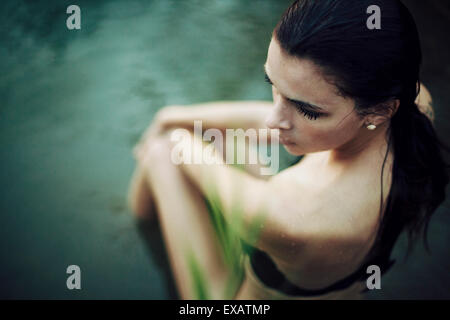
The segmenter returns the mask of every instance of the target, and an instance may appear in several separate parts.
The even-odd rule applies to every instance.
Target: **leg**
[[[163,236],[168,251],[169,261],[181,299],[195,299],[195,287],[190,272],[186,254],[189,250],[193,251],[209,288],[210,299],[222,299],[230,274],[223,260],[215,231],[211,223],[208,211],[200,192],[186,179],[179,167],[170,161],[170,146],[168,140],[164,146],[159,138],[156,142],[157,146],[151,146],[148,152],[149,165],[144,167],[143,173],[150,188],[152,189]]]
[[[154,203],[154,198],[152,190],[145,178],[143,169],[138,166],[136,166],[129,188],[128,201],[129,206],[138,218],[148,220],[154,219],[156,209]],[[224,138],[224,144],[225,146],[230,143],[236,143],[235,148],[235,155],[239,152],[245,152],[246,156],[248,160],[249,149],[253,147],[247,140],[243,143],[237,138],[235,142],[231,141],[227,141],[225,130],[221,130]],[[254,176],[261,179],[268,179],[269,176],[260,175],[260,169],[265,166],[261,163],[251,164],[246,163],[242,167],[245,171]],[[224,161],[226,158],[226,153],[224,150]]]
[[[146,220],[150,220],[153,218],[156,209],[154,203],[152,193],[146,181],[143,168],[137,165],[134,172],[129,186],[128,199],[128,205],[133,213],[140,219]]]

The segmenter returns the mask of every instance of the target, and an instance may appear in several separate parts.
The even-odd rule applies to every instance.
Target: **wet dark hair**
[[[393,104],[386,103],[397,98],[401,103],[391,118],[387,133],[388,149],[392,142],[394,157],[391,189],[387,199],[383,218],[382,220],[383,206],[381,197],[379,226],[375,243],[370,253],[373,258],[367,265],[376,263],[379,267],[393,264],[389,259],[392,249],[400,233],[406,229],[408,236],[408,248],[405,259],[409,256],[411,250],[422,233],[425,247],[430,254],[427,238],[427,229],[431,217],[437,208],[445,199],[445,189],[449,181],[448,168],[441,151],[450,151],[439,139],[429,118],[419,110],[415,102],[420,90],[419,74],[422,58],[420,43],[416,25],[408,9],[399,0],[300,0],[294,2],[284,13],[273,32],[273,37],[285,52],[292,56],[304,59],[309,59],[317,65],[327,80],[334,84],[340,95],[354,99],[356,112],[362,117],[369,114],[382,112]],[[370,5],[377,5],[381,10],[381,29],[368,29],[367,22],[369,16],[367,10]],[[384,158],[382,170],[386,164]],[[383,177],[383,170],[381,176],[381,186]]]

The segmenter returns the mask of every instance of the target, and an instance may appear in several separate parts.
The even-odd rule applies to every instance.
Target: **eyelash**
[[[304,116],[311,120],[315,120],[321,116],[321,115],[322,114],[310,111],[309,111],[305,109],[303,104],[289,100],[290,104],[291,103],[296,107],[297,111],[304,114]],[[271,85],[273,85],[273,84],[269,78],[265,74],[265,81]]]
[[[304,114],[304,116],[311,120],[315,120],[321,116],[321,114],[319,113],[314,112],[304,109],[303,104],[298,104],[300,103],[289,101],[297,107],[297,111],[298,111]]]

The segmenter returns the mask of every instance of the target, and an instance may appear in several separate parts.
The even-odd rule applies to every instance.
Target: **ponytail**
[[[381,242],[390,245],[390,250],[401,231],[406,230],[408,237],[408,247],[405,259],[408,257],[416,241],[422,233],[426,250],[430,253],[427,237],[428,226],[431,216],[437,208],[445,199],[445,190],[449,180],[448,170],[449,166],[444,160],[441,150],[450,152],[450,148],[442,143],[437,135],[432,122],[426,115],[419,110],[417,104],[410,99],[408,104],[400,105],[396,114],[392,117],[390,131],[394,152],[393,177],[390,194],[388,198],[386,212],[381,227],[381,236],[385,238]]]

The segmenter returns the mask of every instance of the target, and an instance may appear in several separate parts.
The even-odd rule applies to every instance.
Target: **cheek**
[[[337,147],[351,139],[357,132],[356,127],[349,122],[339,125],[335,123],[331,124],[315,123],[306,119],[299,124],[298,135],[298,140],[319,150],[331,149]]]
[[[313,143],[319,146],[326,146],[330,144],[335,138],[333,130],[325,126],[319,126],[309,123],[308,123],[304,125],[303,133],[304,132],[303,136],[309,143]]]

